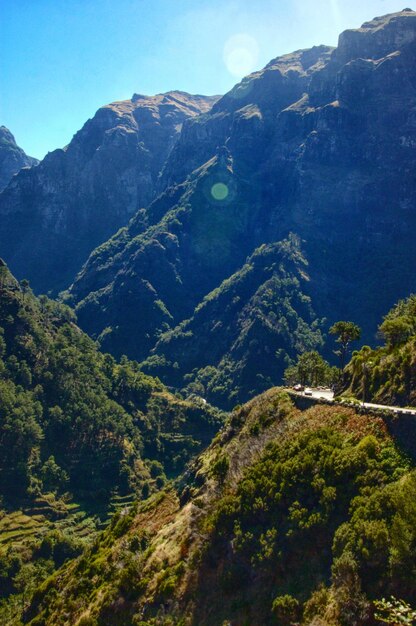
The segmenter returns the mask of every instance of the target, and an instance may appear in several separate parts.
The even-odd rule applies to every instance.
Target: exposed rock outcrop
[[[23,167],[30,167],[37,164],[38,160],[29,156],[18,146],[12,133],[4,126],[0,126],[0,192],[6,187],[14,175],[20,171]]]
[[[154,198],[159,173],[178,137],[185,120],[208,110],[217,98],[191,95],[181,92],[170,92],[151,97],[134,94],[131,100],[116,102],[101,108],[74,137],[67,147],[48,154],[36,169],[21,172],[11,183],[0,199],[0,217],[2,224],[0,235],[0,251],[17,277],[28,277],[36,291],[56,291],[68,285],[91,251],[127,223],[137,210],[146,205]]]
[[[210,112],[186,121],[162,172],[161,185],[171,186],[145,210],[137,214],[130,225],[92,255],[71,289],[82,326],[101,339],[107,349],[141,358],[155,345],[161,333],[191,318],[205,296],[242,267],[247,257],[262,244],[281,241],[291,232],[299,234],[309,266],[310,283],[307,290],[319,317],[352,319],[364,327],[363,339],[372,339],[383,311],[415,288],[416,182],[416,13],[408,10],[365,23],[362,28],[341,34],[338,49],[322,47],[299,51],[274,60],[263,69],[246,78],[213,106]],[[166,370],[160,342],[156,351],[162,359],[160,373]],[[270,354],[269,371],[276,369],[275,354]],[[203,345],[206,338],[194,337],[195,345]],[[200,368],[206,361],[201,353]]]

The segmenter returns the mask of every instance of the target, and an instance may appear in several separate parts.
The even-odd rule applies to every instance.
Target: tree
[[[359,340],[361,335],[361,328],[351,321],[337,321],[329,330],[330,333],[337,336],[336,342],[340,344],[340,349],[334,352],[336,355],[340,357],[340,364],[341,370],[344,370],[346,363],[346,359],[351,342]]]
[[[354,387],[357,394],[359,390],[360,385],[361,387],[362,402],[366,402],[369,389],[371,386],[373,374],[372,369],[374,364],[372,360],[373,356],[373,351],[370,346],[364,345],[360,351],[354,351],[348,368],[349,372],[351,372],[354,383]]]
[[[23,279],[20,281],[20,285],[23,292],[25,294],[29,291],[30,287],[30,284],[28,280],[27,279]]]
[[[230,462],[228,456],[223,455],[217,459],[212,468],[212,472],[215,477],[221,484],[224,483],[229,467]]]
[[[316,386],[322,384],[329,384],[333,376],[332,368],[329,365],[321,356],[317,351],[309,351],[300,355],[296,364],[287,368],[284,374],[284,378],[287,384],[299,383],[303,385],[308,384],[312,386]]]
[[[281,626],[289,626],[295,622],[298,622],[301,612],[300,606],[298,600],[290,595],[286,595],[282,596],[278,596],[273,602],[272,611],[277,619],[277,623]]]
[[[41,476],[44,490],[51,492],[55,492],[64,490],[69,482],[69,478],[66,472],[56,463],[53,455],[51,455],[41,468]]]
[[[412,333],[412,325],[409,319],[405,316],[398,316],[400,317],[390,318],[388,316],[380,326],[379,330],[388,345],[393,348],[405,343]]]

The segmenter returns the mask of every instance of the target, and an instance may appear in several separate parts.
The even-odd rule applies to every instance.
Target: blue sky
[[[74,134],[99,107],[112,101],[130,98],[133,92],[151,94],[177,89],[195,93],[213,94],[227,92],[248,70],[262,67],[272,58],[294,50],[322,43],[336,46],[338,33],[346,28],[356,27],[375,16],[404,9],[406,0],[102,0],[0,0],[0,123],[8,127],[28,154],[41,158],[49,151],[68,144]]]

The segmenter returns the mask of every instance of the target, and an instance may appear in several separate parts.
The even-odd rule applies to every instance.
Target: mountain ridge
[[[92,119],[88,120],[65,148],[48,153],[36,170],[20,172],[0,197],[0,216],[4,225],[0,234],[0,252],[6,259],[14,273],[20,278],[28,278],[37,292],[56,292],[67,286],[92,250],[124,225],[135,212],[152,200],[159,172],[180,131],[184,119],[207,110],[217,97],[193,96],[184,92],[168,92],[154,96],[115,102],[100,108]]]
[[[24,167],[31,167],[39,163],[38,159],[28,156],[23,149],[18,146],[14,137],[10,130],[4,126],[0,126],[0,193],[9,183],[16,174]]]
[[[412,602],[415,597],[408,571],[414,571],[413,555],[415,535],[412,525],[416,512],[411,496],[415,489],[415,476],[380,418],[360,415],[350,408],[318,406],[303,412],[295,409],[283,389],[273,388],[234,411],[224,429],[190,467],[180,482],[127,514],[125,522],[119,518],[96,540],[95,547],[64,567],[37,590],[25,615],[28,624],[54,624],[62,615],[61,593],[65,595],[69,613],[61,622],[65,624],[81,620],[90,625],[115,623],[147,626],[181,624],[215,626],[226,623],[259,626],[301,624],[305,626],[363,625],[374,623],[374,603],[383,594],[398,593]]]
[[[416,253],[414,246],[416,189],[414,178],[416,134],[415,116],[416,106],[416,13],[407,10],[375,19],[340,35],[338,48],[319,46],[279,57],[241,81],[224,97],[211,99],[199,116],[193,111],[184,120],[162,164],[157,158],[157,177],[152,179],[153,202],[140,208],[122,228],[92,252],[64,297],[77,308],[80,325],[109,350],[141,360],[149,358],[160,337],[190,320],[207,295],[240,270],[256,249],[284,241],[293,233],[301,243],[302,253],[308,264],[308,280],[304,291],[318,319],[352,319],[363,328],[363,341],[370,341],[385,310],[413,290]],[[178,99],[186,109],[185,95],[174,92],[175,105],[162,94],[151,101],[136,94],[136,101],[106,106],[77,134],[69,151],[116,158],[119,138],[134,138],[132,112],[139,118],[178,114]],[[113,214],[118,201],[127,206],[113,185],[109,191],[97,190],[96,211],[88,223],[97,230],[102,227],[100,193],[106,191]],[[53,257],[57,273],[62,269],[58,252],[41,257],[45,272]],[[276,360],[274,350],[269,354],[267,380],[275,382]],[[109,126],[108,151],[96,148],[98,135]],[[7,224],[0,248],[13,245]],[[0,215],[15,206],[0,199]],[[202,353],[197,369],[219,364],[206,362]],[[28,242],[23,240],[19,253],[22,264]],[[82,230],[75,237],[85,237],[85,254],[90,235]],[[122,131],[114,122],[120,114],[124,120]],[[52,210],[50,228],[60,224]],[[66,264],[60,278],[71,280]],[[283,357],[293,359],[282,343]],[[14,238],[22,237],[20,221]],[[152,124],[148,132],[153,136],[155,128]],[[168,375],[163,382],[173,385]],[[37,225],[31,225],[33,238]],[[38,271],[32,262],[31,273]]]
[[[414,290],[414,273],[402,269],[416,267],[414,247],[416,187],[411,172],[415,169],[416,51],[416,13],[406,11],[369,21],[365,27],[340,36],[341,49],[321,47],[282,56],[246,78],[214,105],[210,112],[187,121],[161,175],[170,186],[148,207],[136,215],[127,227],[91,255],[68,292],[77,308],[81,325],[108,346],[115,336],[125,337],[108,349],[136,353],[140,358],[155,346],[161,334],[190,319],[206,295],[234,274],[260,245],[282,242],[291,232],[298,236],[308,267],[307,293],[318,318],[329,317],[328,324],[340,319],[352,319],[363,327],[363,341],[371,341],[381,316],[393,303]],[[271,372],[277,367],[272,353],[268,364]],[[354,57],[358,52],[367,54],[367,58]]]

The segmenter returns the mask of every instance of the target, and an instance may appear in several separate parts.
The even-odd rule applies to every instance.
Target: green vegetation
[[[412,623],[416,601],[416,474],[413,465],[389,434],[381,418],[357,413],[350,406],[317,406],[303,412],[295,408],[285,390],[273,388],[233,411],[227,422],[202,399],[197,377],[189,381],[188,400],[170,394],[160,381],[144,374],[138,363],[100,353],[96,344],[79,330],[71,310],[44,297],[34,298],[27,282],[17,283],[4,266],[0,266],[0,492],[3,508],[0,514],[0,622],[13,626],[125,625],[158,626],[238,624],[268,625],[372,626],[375,613],[380,623]],[[379,366],[402,357],[415,345],[415,296],[395,307],[380,327],[388,344],[376,350],[366,347],[355,353],[345,373],[365,372],[364,391],[373,392],[372,368],[380,351]],[[296,346],[297,362],[286,369],[287,380],[314,385],[333,383],[339,374],[314,350],[305,348],[303,331]],[[338,324],[337,336],[345,355],[358,330],[346,322],[345,334]],[[293,288],[292,280],[274,277],[283,293]],[[218,294],[212,293],[206,304],[217,303]]]
[[[242,267],[216,289],[210,292],[195,309],[192,316],[174,329],[161,335],[154,352],[143,364],[144,370],[181,389],[188,394],[197,394],[215,405],[228,409],[281,382],[285,370],[300,352],[313,350],[322,345],[322,321],[317,319],[306,291],[308,278],[306,274],[307,264],[301,252],[299,239],[291,234],[286,240],[273,244],[261,246],[250,256]]]
[[[375,610],[383,617],[400,613],[410,617],[416,602],[414,579],[416,572],[416,476],[414,469],[389,436],[381,419],[357,414],[352,408],[317,406],[303,413],[292,406],[288,395],[280,390],[270,390],[234,412],[226,428],[193,464],[184,484],[187,495],[181,506],[173,491],[162,493],[122,520],[116,520],[81,558],[64,566],[60,573],[45,583],[35,594],[26,618],[33,625],[56,626],[70,623],[115,624],[216,626],[220,624],[354,626],[372,625]],[[396,605],[382,598],[393,596],[402,599]]]
[[[321,356],[317,351],[309,351],[301,354],[295,364],[290,366],[285,370],[284,377],[285,382],[289,385],[297,383],[303,385],[317,386],[322,385],[331,386],[337,383],[340,378],[340,369],[330,366]]]
[[[146,484],[152,483],[152,464],[142,464],[141,457],[163,461],[159,475],[178,473],[200,444],[200,439],[208,440],[219,424],[219,416],[209,408],[185,403],[169,394],[161,383],[143,374],[137,364],[124,358],[118,364],[111,356],[100,353],[94,343],[76,327],[71,309],[43,297],[35,300],[25,284],[21,289],[3,289],[0,295],[0,332],[1,362],[0,395],[2,410],[2,436],[0,442],[0,492],[6,499],[50,493],[61,495],[67,491],[96,500],[107,499],[114,488],[125,494],[133,491],[139,494]]]
[[[329,330],[329,332],[337,337],[336,341],[340,344],[340,349],[336,353],[339,357],[341,370],[343,370],[345,366],[349,348],[351,342],[360,339],[361,334],[361,330],[355,323],[347,321],[337,321]]]
[[[370,601],[387,592],[404,595],[411,601],[416,601],[412,580],[415,573],[415,533],[412,526],[416,520],[416,508],[414,501],[416,478],[390,441],[377,434],[349,437],[339,431],[336,423],[313,430],[306,430],[286,443],[273,443],[260,460],[249,469],[233,495],[227,495],[219,503],[212,517],[213,538],[208,557],[211,564],[225,554],[227,544],[234,547],[221,565],[221,575],[217,574],[217,592],[233,596],[235,588],[247,595],[247,606],[259,592],[264,600],[275,592],[279,597],[269,609],[278,617],[278,624],[291,624],[299,612],[299,607],[309,600],[319,585],[327,585],[341,624],[362,624],[370,610]],[[328,607],[319,607],[319,615],[324,616]],[[265,615],[263,624],[275,623]],[[262,580],[262,591],[257,586],[255,580]],[[406,546],[405,536],[411,540]]]
[[[83,548],[88,537],[92,539],[101,520],[105,520],[115,507],[128,506],[136,499],[146,498],[182,471],[186,463],[209,442],[222,423],[222,414],[209,406],[186,401],[169,393],[160,382],[142,373],[138,364],[123,357],[118,364],[110,355],[100,353],[96,344],[77,328],[72,310],[43,296],[38,299],[33,296],[26,280],[18,284],[2,262],[0,268],[0,510],[0,553],[3,582],[1,596],[16,592],[24,595],[22,603],[26,602],[33,585]]]
[[[360,351],[355,351],[345,371],[345,393],[359,398],[378,403],[405,406],[416,406],[416,296],[412,295],[396,304],[385,317],[379,328],[380,336],[384,340],[385,344],[374,349],[368,346],[363,346]]]
[[[374,603],[377,609],[375,617],[383,623],[388,624],[392,624],[396,626],[400,625],[413,626],[416,622],[416,612],[411,608],[409,604],[392,596],[390,600],[383,599]]]

